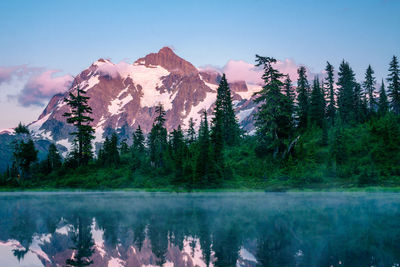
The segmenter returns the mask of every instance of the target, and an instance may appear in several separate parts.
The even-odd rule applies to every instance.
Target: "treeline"
[[[218,186],[222,181],[231,175],[226,167],[223,153],[224,147],[237,145],[241,137],[240,129],[234,114],[230,89],[224,74],[217,90],[217,98],[211,121],[207,117],[207,112],[203,110],[203,115],[197,133],[193,119],[189,120],[188,129],[184,132],[180,126],[168,134],[165,124],[165,110],[161,104],[155,107],[156,116],[150,132],[146,139],[139,125],[132,137],[133,142],[130,148],[125,140],[119,141],[116,133],[111,134],[111,138],[106,138],[98,154],[96,162],[97,166],[118,168],[121,164],[121,158],[129,159],[132,172],[151,172],[155,175],[170,177],[170,182],[175,185],[182,185],[199,188]]]
[[[34,180],[31,169],[35,166],[36,176],[46,182],[54,171],[60,177],[71,176],[70,169],[86,170],[90,169],[99,171],[94,177],[107,175],[101,170],[124,169],[119,175],[125,176],[123,186],[181,186],[192,188],[220,187],[228,184],[236,186],[232,181],[241,181],[240,186],[254,184],[259,188],[273,182],[298,186],[315,183],[327,183],[339,179],[360,185],[371,184],[396,184],[400,173],[400,70],[397,56],[392,57],[386,82],[382,80],[379,90],[371,65],[366,70],[364,79],[361,83],[356,81],[354,72],[347,61],[342,60],[335,78],[335,68],[327,61],[324,78],[316,77],[310,82],[305,67],[299,67],[296,87],[288,75],[281,73],[274,67],[276,59],[256,55],[256,65],[264,70],[263,77],[264,87],[254,95],[259,107],[255,115],[256,136],[249,136],[242,132],[235,117],[230,89],[224,74],[221,79],[217,92],[217,99],[213,111],[209,114],[204,109],[199,128],[191,118],[187,130],[182,130],[181,126],[168,134],[165,125],[165,112],[161,104],[155,108],[156,115],[151,131],[146,137],[139,125],[132,135],[132,145],[126,140],[118,140],[117,132],[107,137],[94,158],[92,144],[94,130],[90,125],[92,112],[84,91],[78,88],[75,96],[72,92],[66,100],[72,111],[66,114],[67,122],[75,126],[73,149],[63,163],[54,144],[50,147],[47,159],[39,163],[28,131],[21,125],[15,129],[25,136],[15,143],[14,163],[4,175],[3,184],[12,183],[28,180]],[[79,180],[62,184],[80,187]],[[103,178],[95,178],[97,185],[107,184]],[[151,183],[151,178],[158,183]]]

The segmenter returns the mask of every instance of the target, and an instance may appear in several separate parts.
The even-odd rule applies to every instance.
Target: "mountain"
[[[166,111],[166,127],[170,131],[180,125],[184,128],[188,126],[188,121],[192,117],[198,126],[200,120],[201,112],[204,108],[211,114],[216,97],[218,84],[222,75],[216,71],[202,71],[189,62],[176,55],[170,47],[164,47],[156,53],[152,53],[137,60],[132,64],[124,63],[113,64],[110,60],[100,59],[76,76],[70,88],[67,92],[53,96],[44,110],[37,120],[28,125],[33,134],[34,140],[47,143],[56,142],[65,156],[71,145],[71,138],[68,133],[74,129],[66,123],[63,115],[69,108],[63,100],[71,92],[75,92],[78,87],[85,90],[90,98],[89,103],[93,110],[93,125],[96,131],[96,138],[94,142],[98,144],[108,135],[116,130],[122,138],[130,139],[132,131],[140,125],[146,134],[150,131],[155,115],[155,106],[162,103]],[[259,85],[248,84],[244,81],[235,81],[229,84],[233,95],[235,111],[239,122],[245,131],[250,132],[254,129],[252,116],[255,111],[255,104],[252,97],[253,93],[261,89]],[[2,131],[0,135],[0,144],[9,143],[13,131]],[[0,160],[6,161],[10,159],[9,153],[3,151]],[[0,169],[5,169],[4,162]]]

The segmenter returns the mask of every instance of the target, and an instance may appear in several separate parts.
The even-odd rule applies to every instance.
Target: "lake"
[[[97,192],[59,192],[55,193],[0,193],[0,266],[193,266],[400,266],[400,195],[393,193],[191,193]]]

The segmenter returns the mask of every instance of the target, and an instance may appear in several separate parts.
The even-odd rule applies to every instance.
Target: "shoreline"
[[[0,193],[17,192],[67,192],[65,193],[72,192],[134,192],[157,193],[252,193],[250,192],[259,193],[263,192],[268,193],[290,192],[292,193],[299,192],[297,193],[314,192],[351,192],[378,193],[400,193],[400,186],[387,187],[383,186],[368,186],[366,187],[337,187],[315,188],[271,188],[260,189],[244,188],[226,188],[204,189],[196,189],[190,190],[182,188],[97,188],[93,189],[83,188],[0,188]]]

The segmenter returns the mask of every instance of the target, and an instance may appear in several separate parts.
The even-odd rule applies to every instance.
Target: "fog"
[[[330,266],[392,266],[400,262],[400,195],[393,193],[157,193],[132,192],[58,192],[54,193],[0,193],[0,247],[8,247],[7,251],[0,249],[0,264],[11,262],[10,257],[18,258],[18,264],[28,264],[27,259],[35,255],[43,265],[52,266],[78,262],[75,252],[81,249],[84,260],[96,266],[118,266],[163,265],[174,264],[178,266]]]

